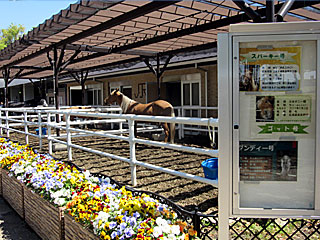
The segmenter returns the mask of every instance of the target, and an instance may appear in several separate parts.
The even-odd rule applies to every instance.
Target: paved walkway
[[[35,233],[20,217],[10,206],[3,198],[4,197],[0,197],[0,240],[40,240],[40,239]]]

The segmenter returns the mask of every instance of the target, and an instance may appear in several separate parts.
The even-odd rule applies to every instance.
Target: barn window
[[[200,117],[200,110],[198,109],[192,109],[196,106],[200,107],[200,98],[201,92],[200,94],[201,75],[199,74],[187,74],[189,75],[185,75],[181,76],[181,90],[182,94],[181,99],[182,97],[183,116],[190,117]]]

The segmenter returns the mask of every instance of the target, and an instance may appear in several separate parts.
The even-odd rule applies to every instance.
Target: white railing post
[[[70,122],[70,113],[66,113],[68,114],[65,114],[66,124],[67,141],[67,146],[68,156],[68,160],[71,161],[72,161],[72,154],[71,139]]]
[[[119,129],[121,134],[119,135],[122,136],[124,135],[122,133],[123,129],[123,123],[121,121],[119,124]]]
[[[29,144],[29,140],[28,129],[28,121],[27,116],[28,118],[27,112],[24,112],[24,122],[25,136],[25,140],[26,144]]]
[[[47,128],[48,132],[47,135],[48,133],[47,139],[48,137],[48,146],[49,154],[52,155],[52,147],[51,132],[51,126],[49,126],[51,123],[51,114],[49,113],[47,113],[47,125],[48,123]]]
[[[184,138],[184,124],[181,124],[181,138]],[[185,115],[185,110],[183,106],[182,106],[181,110],[182,112],[182,116],[180,117],[185,117],[186,113]]]
[[[42,149],[42,125],[41,112],[38,112],[38,128],[39,132],[38,130],[39,136],[39,147],[41,151]]]
[[[180,141],[182,138],[182,124],[179,123],[178,126],[179,128],[178,135]],[[178,111],[178,117],[181,117],[181,108],[179,108]]]
[[[137,185],[136,172],[136,155],[135,144],[134,127],[134,121],[133,119],[129,119],[128,121],[129,129],[129,135],[130,153],[130,158],[131,176],[131,183],[134,187],[135,186]]]
[[[6,119],[6,135],[8,139],[9,137],[9,111],[7,110],[5,111]]]

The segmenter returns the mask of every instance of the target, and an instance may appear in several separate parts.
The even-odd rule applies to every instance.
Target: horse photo
[[[106,98],[104,100],[105,105],[109,105],[116,102],[121,107],[123,115],[124,114],[149,115],[156,116],[166,116],[173,117],[175,116],[173,106],[169,102],[162,100],[157,100],[149,103],[143,104],[135,101],[126,96],[117,89],[116,89]],[[165,136],[165,142],[168,142],[170,135],[170,143],[174,143],[175,131],[175,123],[169,123],[169,127],[167,123],[161,123],[164,130]],[[136,126],[135,128],[135,136],[136,134]]]
[[[241,67],[240,65],[240,70],[239,89],[241,91],[258,91],[259,89],[259,82],[257,72],[259,72],[259,65],[245,65],[247,66],[242,65]]]
[[[256,99],[256,120],[258,121],[262,121],[266,122],[270,121],[274,121],[274,96],[258,96]]]

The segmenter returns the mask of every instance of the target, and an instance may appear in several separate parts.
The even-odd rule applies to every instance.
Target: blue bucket
[[[201,163],[201,165],[203,168],[204,173],[205,177],[209,179],[216,180],[218,179],[218,158],[209,158],[211,159],[207,159]]]
[[[46,135],[47,131],[47,129],[43,127],[42,130],[42,135]],[[39,135],[39,128],[36,128],[36,134]]]

